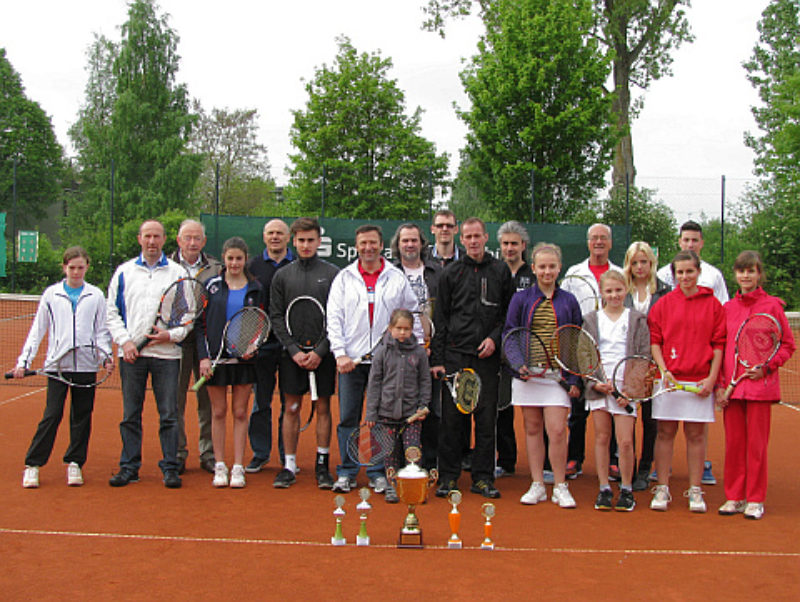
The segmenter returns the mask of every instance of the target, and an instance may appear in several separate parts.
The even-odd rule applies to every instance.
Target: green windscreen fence
[[[385,248],[384,255],[392,260],[389,243],[396,230],[405,221],[395,220],[366,220],[331,218],[321,218],[320,222],[323,232],[319,256],[342,268],[356,258],[354,231],[363,224],[376,224],[382,228]],[[262,252],[264,248],[262,233],[265,225],[272,217],[230,216],[203,214],[201,220],[205,227],[208,239],[206,250],[217,257],[224,241],[233,236],[239,236],[245,239],[252,254]],[[562,250],[564,268],[584,260],[588,255],[586,232],[588,225],[538,224],[525,224],[531,239],[531,248],[538,242],[545,241],[559,245]],[[628,226],[613,226],[612,230],[614,243],[611,253],[611,261],[622,266],[628,234]],[[492,254],[499,257],[499,245],[496,232],[502,223],[488,223],[489,241],[487,247]],[[429,242],[433,240],[430,230],[430,222],[417,221]],[[280,218],[290,225],[295,218]]]
[[[5,237],[6,217],[6,213],[0,213],[0,233],[2,236],[3,243],[0,247],[0,277],[6,277],[6,250]]]

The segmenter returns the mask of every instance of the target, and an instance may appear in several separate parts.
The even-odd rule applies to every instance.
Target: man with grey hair
[[[602,274],[611,269],[622,272],[622,268],[610,262],[609,256],[612,246],[612,230],[607,224],[595,223],[588,228],[587,241],[589,256],[586,260],[570,267],[565,274],[565,279],[562,283],[562,289],[573,293],[580,303],[582,316],[595,310],[594,298],[599,298],[599,280]],[[572,399],[572,406],[568,423],[569,430],[568,459],[566,473],[568,478],[573,479],[582,473],[582,466],[585,456],[585,441],[586,421],[588,416],[583,395]],[[591,287],[591,294],[587,294],[585,287]],[[583,277],[571,279],[566,278],[574,275]]]
[[[504,409],[498,412],[496,430],[496,443],[497,455],[495,473],[496,478],[512,475],[515,471],[517,456],[517,444],[514,429],[514,408],[510,404],[512,376],[504,370],[500,371],[499,396],[500,406],[509,405]],[[498,230],[497,235],[502,257],[511,272],[516,291],[527,289],[536,281],[530,265],[525,261],[525,254],[530,242],[528,231],[520,222],[512,220],[502,224]]]
[[[219,273],[221,266],[220,262],[203,252],[207,239],[203,224],[193,219],[186,219],[180,225],[177,236],[178,248],[169,258],[185,268],[190,276],[204,282]],[[197,355],[194,329],[188,333],[181,346],[182,353],[181,358],[177,400],[178,418],[178,448],[179,474],[184,473],[188,454],[185,426],[185,412],[188,388],[191,374],[194,374],[195,380],[199,379],[199,359]],[[197,406],[199,435],[198,454],[201,468],[213,474],[215,462],[211,437],[211,407],[207,390],[204,386],[197,393]]]

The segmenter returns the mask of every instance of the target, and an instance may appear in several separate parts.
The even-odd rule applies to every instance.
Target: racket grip
[[[32,376],[37,374],[37,372],[33,370],[26,369],[24,372],[24,377]],[[9,371],[4,374],[4,375],[6,379],[10,379],[14,378],[14,376],[13,371]]]
[[[137,351],[141,352],[147,345],[150,341],[150,339],[146,338],[144,340],[137,344],[136,349],[137,347]]]
[[[198,392],[204,385],[207,382],[208,378],[207,376],[202,376],[201,378],[196,381],[191,390],[194,392]]]
[[[722,399],[728,399],[736,386],[732,383],[728,385],[723,394]]]
[[[679,388],[687,392],[695,393],[699,393],[702,389],[699,387],[695,385],[681,385]]]
[[[316,376],[314,371],[309,371],[309,388],[311,400],[314,401],[318,400],[318,394],[317,387]]]

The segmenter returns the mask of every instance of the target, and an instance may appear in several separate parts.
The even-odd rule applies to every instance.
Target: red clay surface
[[[483,538],[482,497],[466,492],[461,506],[463,550],[447,550],[449,503],[433,496],[418,512],[427,548],[421,551],[394,548],[405,513],[403,505],[386,505],[381,496],[373,496],[368,528],[373,546],[359,549],[354,544],[358,526],[356,492],[346,495],[344,530],[349,545],[333,548],[329,542],[334,530],[333,494],[318,490],[313,483],[314,442],[308,431],[301,436],[298,483],[286,491],[271,487],[278,468],[274,460],[259,474],[249,475],[246,490],[213,489],[210,475],[199,469],[193,446],[182,490],[166,490],[161,482],[155,406],[149,393],[145,413],[144,460],[140,482],[117,490],[106,483],[116,468],[121,445],[118,430],[121,408],[120,391],[100,390],[96,404],[94,427],[83,488],[67,488],[61,459],[67,444],[66,416],[49,464],[41,470],[39,490],[25,490],[20,486],[24,455],[44,406],[44,390],[7,385],[0,388],[0,493],[4,510],[0,523],[0,549],[3,561],[0,583],[3,599],[123,599],[254,598],[271,599],[379,597],[388,599],[481,598],[529,599],[540,595],[585,599],[796,599],[800,598],[800,483],[794,451],[800,426],[797,407],[775,406],[770,451],[770,482],[765,516],[760,522],[716,515],[716,508],[725,500],[721,485],[706,487],[707,515],[691,514],[681,494],[687,485],[682,438],[677,444],[671,488],[675,500],[666,514],[649,511],[649,492],[636,493],[638,506],[633,513],[600,513],[591,508],[596,492],[590,427],[584,475],[569,484],[579,508],[565,511],[548,502],[532,507],[520,505],[519,498],[529,485],[523,442],[516,476],[497,481],[504,498],[498,500],[493,532],[496,551],[477,550]],[[718,479],[723,469],[723,437],[721,415],[711,430],[710,454]],[[196,421],[188,413],[189,441],[196,441]],[[469,490],[468,474],[460,479],[462,490]],[[521,443],[521,417],[517,415],[518,437]]]

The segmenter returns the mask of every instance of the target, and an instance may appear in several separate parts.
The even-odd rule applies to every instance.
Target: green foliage
[[[7,58],[5,49],[0,48],[0,210],[9,211],[9,225],[13,198],[14,164],[16,159],[17,215],[17,228],[35,224],[36,219],[43,217],[47,208],[60,198],[62,191],[61,181],[63,174],[62,148],[57,142],[50,119],[36,102],[27,98],[21,78]]]
[[[418,107],[411,116],[405,115],[405,99],[395,80],[389,80],[387,74],[393,63],[377,54],[358,53],[347,37],[338,40],[339,50],[332,67],[325,65],[317,69],[313,79],[306,84],[308,99],[305,110],[296,110],[290,136],[297,153],[292,155],[291,182],[286,194],[289,201],[296,203],[302,213],[319,213],[322,208],[322,191],[324,178],[324,213],[332,217],[403,219],[419,219],[428,215],[429,185],[444,184],[447,171],[447,154],[437,155],[433,144],[419,135],[421,111]]]
[[[531,169],[535,175],[535,199],[538,221],[556,222],[566,220],[603,185],[614,140],[611,125],[611,100],[602,90],[609,73],[609,65],[596,42],[588,37],[593,21],[590,1],[556,0],[502,0],[492,4],[486,13],[487,30],[479,45],[479,51],[461,77],[471,104],[470,109],[458,112],[469,128],[466,151],[471,160],[470,170],[486,177],[486,201],[495,213],[508,219],[529,220],[530,211],[522,199],[530,199]]]

